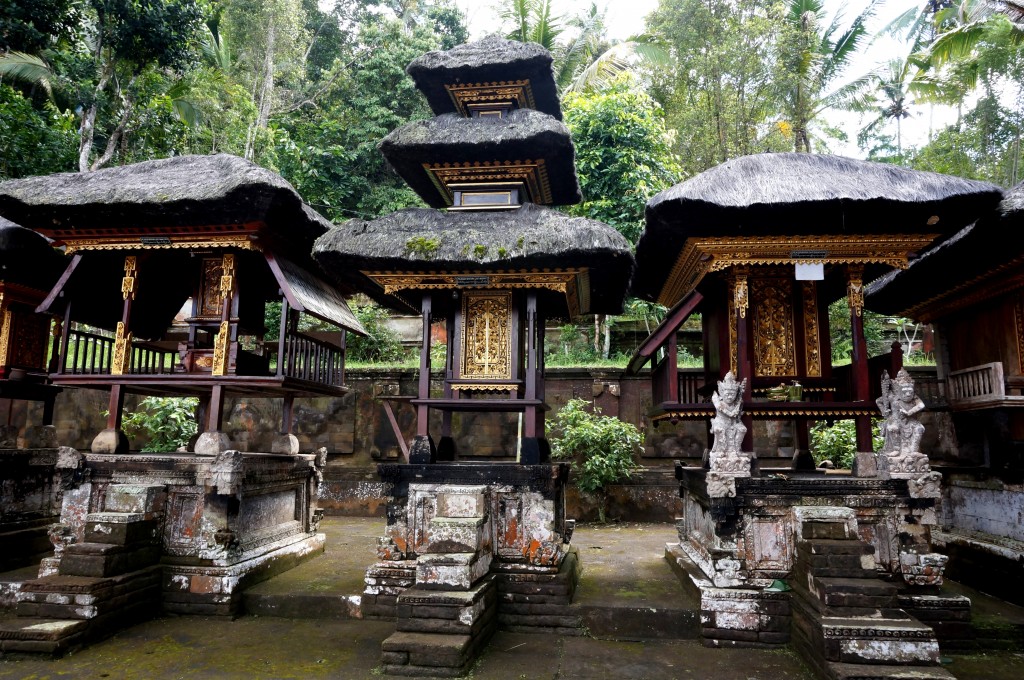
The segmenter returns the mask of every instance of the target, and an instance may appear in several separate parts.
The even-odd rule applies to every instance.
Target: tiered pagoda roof
[[[385,136],[379,147],[391,165],[430,207],[449,210],[408,209],[374,220],[351,220],[317,240],[313,255],[325,267],[349,284],[357,271],[381,285],[375,297],[393,307],[409,307],[413,300],[402,296],[390,276],[411,274],[430,275],[505,273],[521,275],[556,272],[563,277],[579,274],[572,285],[560,285],[564,293],[577,288],[577,297],[559,305],[562,314],[619,312],[634,265],[628,242],[611,227],[592,220],[570,217],[542,205],[569,205],[581,201],[571,136],[562,119],[548,52],[538,45],[520,43],[493,36],[443,52],[431,52],[412,62],[407,70],[438,116],[408,124]],[[421,276],[402,285],[401,290],[470,287],[465,276],[443,284]]]

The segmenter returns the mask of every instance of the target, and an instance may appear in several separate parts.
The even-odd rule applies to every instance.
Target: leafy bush
[[[856,426],[854,420],[839,420],[831,424],[824,421],[817,422],[810,430],[810,440],[811,452],[816,465],[825,460],[831,461],[837,468],[848,469],[852,467],[854,457],[857,451],[856,440]],[[879,449],[883,443],[879,427],[879,420],[875,420],[872,425],[872,441],[874,450]]]
[[[140,402],[138,410],[124,413],[122,420],[122,427],[127,435],[133,437],[140,434],[145,436],[148,442],[141,450],[149,452],[163,452],[174,451],[187,444],[197,431],[195,413],[199,399],[192,397],[146,397]]]
[[[374,303],[353,306],[353,312],[369,335],[365,337],[349,334],[347,338],[346,356],[349,361],[379,363],[398,363],[404,360],[407,353],[400,340],[399,335],[385,325],[389,316],[387,310]]]
[[[593,413],[587,410],[590,403],[582,399],[571,399],[556,415],[555,423],[556,433],[552,439],[552,458],[572,461],[575,486],[583,493],[597,497],[600,522],[605,522],[607,501],[606,486],[630,477],[633,472],[640,467],[635,460],[634,455],[643,442],[643,434],[633,425],[612,417],[600,415],[600,409],[594,407]]]

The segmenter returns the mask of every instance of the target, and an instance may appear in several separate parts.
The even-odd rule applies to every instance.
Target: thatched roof
[[[66,266],[66,260],[44,237],[33,231],[0,217],[0,281],[17,284],[45,292],[50,290]]]
[[[449,50],[428,52],[410,63],[406,71],[426,97],[435,114],[455,112],[456,108],[444,85],[503,82],[522,80],[529,80],[537,109],[560,120],[562,117],[557,90],[552,70],[552,54],[538,44],[508,40],[495,33],[478,41],[464,44]]]
[[[145,233],[150,226],[200,226],[264,221],[270,232],[289,242],[298,240],[311,241],[329,227],[329,222],[307,207],[291,185],[278,175],[241,158],[225,154],[208,156],[183,156],[109,168],[87,173],[65,173],[0,182],[0,215],[48,235],[55,230],[80,231],[117,228],[130,232]]]
[[[405,209],[371,221],[353,219],[335,228],[316,241],[313,254],[324,270],[342,282],[351,282],[360,270],[416,273],[454,271],[511,271],[532,269],[589,267],[591,308],[594,313],[616,313],[620,310],[634,265],[629,245],[623,236],[607,225],[593,220],[572,217],[553,209],[527,204],[516,210],[497,212],[445,212],[422,208]],[[398,306],[378,292],[377,298],[386,304]]]
[[[380,141],[379,148],[395,170],[428,205],[437,208],[448,206],[447,199],[433,183],[424,168],[424,164],[445,163],[507,163],[519,161],[544,161],[551,189],[553,205],[576,204],[582,199],[575,172],[575,155],[570,132],[564,124],[549,115],[532,110],[515,110],[503,118],[464,118],[455,114],[445,114],[432,119],[413,122],[399,128]]]
[[[987,183],[832,155],[780,153],[752,155],[734,159],[663,191],[647,202],[646,228],[637,246],[638,275],[634,282],[634,295],[650,298],[657,296],[687,238],[713,236],[904,234],[940,233],[940,238],[948,237],[996,206],[1002,195],[1000,188]]]
[[[931,247],[910,263],[907,269],[890,272],[871,283],[866,290],[866,304],[871,311],[902,316],[912,316],[930,321],[947,305],[956,306],[958,294],[974,289],[988,288],[993,295],[1003,292],[1003,285],[996,282],[1024,270],[1024,182],[1006,192],[998,207],[943,242]],[[921,313],[913,308],[926,303],[931,308]]]

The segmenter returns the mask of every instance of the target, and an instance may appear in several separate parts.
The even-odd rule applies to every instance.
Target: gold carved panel
[[[210,258],[202,260],[202,268],[199,301],[197,316],[202,317],[219,317],[222,313],[222,303],[220,295],[220,286],[223,273],[223,264],[220,258]]]
[[[463,294],[462,325],[462,377],[466,379],[511,380],[512,330],[512,294],[508,292],[489,291],[485,292],[467,292]]]
[[[805,351],[806,375],[810,377],[818,377],[822,376],[821,361],[820,326],[818,316],[817,293],[817,287],[814,281],[802,281],[802,298]]]
[[[762,377],[796,375],[791,281],[786,277],[758,279],[751,287],[751,291],[754,309],[754,375]]]

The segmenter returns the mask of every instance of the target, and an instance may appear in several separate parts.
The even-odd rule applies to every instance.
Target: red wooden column
[[[432,312],[432,298],[430,292],[424,292],[421,303],[422,323],[422,344],[420,360],[418,389],[417,420],[416,437],[410,450],[409,461],[414,464],[431,463],[435,462],[437,453],[434,443],[429,435],[429,406],[422,401],[430,398],[430,339]]]
[[[742,400],[745,404],[749,404],[752,400],[753,365],[750,338],[750,331],[748,277],[746,271],[738,271],[732,279],[732,289],[734,313],[736,317],[737,371],[736,380],[746,379]],[[742,451],[753,451],[753,422],[751,416],[745,411],[741,420],[746,428],[746,432],[742,445]]]
[[[863,286],[863,265],[847,265],[848,278],[847,299],[851,317],[852,348],[851,385],[854,401],[861,402],[870,401],[870,393],[867,342],[864,334],[863,319],[864,291]],[[873,452],[870,415],[855,418],[857,452]]]
[[[129,374],[131,370],[131,359],[132,351],[130,327],[131,311],[137,288],[137,260],[135,255],[125,256],[124,273],[121,290],[123,301],[121,321],[117,325],[112,353],[110,373],[114,376]],[[129,444],[127,438],[121,430],[124,395],[123,386],[120,382],[112,385],[109,398],[107,424],[106,429],[94,438],[91,448],[93,453],[111,453],[122,454],[128,452]]]
[[[530,291],[526,297],[526,362],[524,400],[534,401],[542,398],[543,387],[541,366],[543,341],[543,328],[537,308],[537,291]],[[519,459],[522,464],[537,464],[547,462],[549,454],[545,438],[544,409],[533,404],[525,407],[523,436]]]

